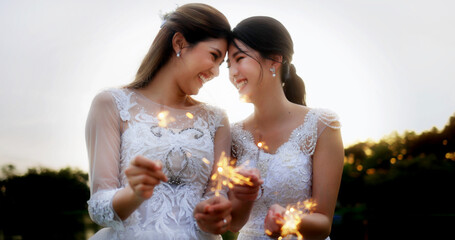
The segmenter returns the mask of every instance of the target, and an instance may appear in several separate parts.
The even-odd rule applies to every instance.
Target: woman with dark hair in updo
[[[90,165],[90,185],[91,195],[88,205],[90,215],[94,222],[105,227],[94,235],[91,239],[121,240],[130,239],[138,240],[151,239],[221,239],[220,233],[226,232],[231,221],[231,204],[226,196],[214,197],[209,193],[210,177],[222,152],[229,155],[231,142],[228,118],[221,109],[199,102],[192,98],[206,82],[218,76],[220,65],[224,59],[231,33],[230,26],[225,16],[214,8],[204,4],[186,4],[166,16],[162,26],[138,70],[135,80],[125,87],[106,90],[98,94],[93,100],[86,126],[86,139]],[[203,225],[195,221],[193,213],[198,204],[204,205],[209,212],[210,224]]]
[[[239,165],[249,160],[251,164],[259,169],[263,182],[258,198],[247,204],[242,200],[242,192],[234,189],[229,193],[233,208],[231,230],[240,232],[238,239],[267,239],[281,236],[282,221],[286,206],[311,199],[317,204],[313,212],[304,217],[298,228],[299,233],[306,239],[325,239],[329,236],[342,173],[344,155],[338,116],[329,110],[310,108],[306,106],[304,82],[296,73],[296,69],[292,62],[293,52],[293,44],[290,34],[281,23],[271,17],[251,17],[240,22],[233,30],[233,40],[228,49],[228,64],[231,81],[245,101],[254,104],[254,113],[242,121],[231,125],[232,153]],[[258,150],[257,143],[263,142],[263,146]]]

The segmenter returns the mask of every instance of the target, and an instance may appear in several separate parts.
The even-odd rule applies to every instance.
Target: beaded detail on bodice
[[[288,140],[279,147],[273,155],[258,149],[254,141],[253,135],[248,131],[244,129],[242,122],[236,123],[231,126],[232,148],[232,155],[237,158],[237,165],[245,164],[248,160],[248,165],[259,169],[261,174],[261,178],[264,179],[262,196],[255,202],[249,220],[246,225],[242,228],[238,239],[269,239],[264,232],[264,220],[270,206],[274,204],[278,204],[284,207],[290,204],[294,204],[300,201],[311,198],[312,194],[312,156],[316,147],[318,137],[327,126],[336,129],[340,127],[337,115],[327,110],[315,109],[310,109],[306,115],[303,123],[293,130]]]

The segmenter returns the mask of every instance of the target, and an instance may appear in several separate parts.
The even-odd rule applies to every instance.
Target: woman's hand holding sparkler
[[[264,181],[260,178],[260,174],[259,170],[255,169],[248,168],[244,168],[240,165],[235,171],[238,176],[242,179],[245,179],[246,181],[229,181],[230,185],[229,198],[231,200],[233,208],[232,215],[233,219],[231,223],[230,230],[234,232],[238,232],[244,225],[247,221],[255,200],[257,199],[259,194],[262,195],[263,193],[261,186]]]
[[[259,194],[259,191],[264,181],[260,178],[260,173],[258,169],[248,169],[242,168],[237,171],[237,173],[243,175],[244,177],[249,179],[249,184],[244,183],[242,182],[238,183],[232,182],[233,186],[231,190],[236,199],[242,201],[246,201],[250,202],[256,200]]]
[[[142,156],[136,156],[131,162],[125,171],[125,174],[128,180],[128,186],[118,191],[114,196],[112,203],[114,210],[121,219],[124,220],[130,216],[144,201],[152,196],[155,186],[159,184],[162,181],[166,182],[167,178],[163,172],[161,162],[157,161],[154,161]]]
[[[230,201],[221,195],[219,196],[215,196],[207,200],[203,201],[196,205],[194,212],[194,216],[200,229],[206,232],[217,234],[221,234],[227,231],[232,220],[231,213],[232,209],[232,205]]]
[[[162,171],[162,166],[161,162],[157,161],[153,161],[142,156],[136,156],[131,162],[130,166],[125,170],[125,174],[128,180],[129,186],[137,197],[143,200],[150,198],[152,196],[154,188],[157,185],[162,181],[166,182],[167,178]]]
[[[281,236],[281,229],[284,223],[284,221],[283,217],[286,211],[286,209],[281,206],[277,204],[275,204],[270,207],[264,222],[264,228],[266,232],[267,235],[273,238],[277,238]]]

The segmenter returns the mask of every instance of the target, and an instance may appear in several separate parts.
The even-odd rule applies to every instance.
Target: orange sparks
[[[282,237],[289,235],[296,235],[299,240],[304,238],[299,231],[298,227],[304,216],[309,214],[313,212],[315,207],[316,207],[316,203],[312,200],[305,200],[304,202],[299,202],[295,205],[290,205],[286,207],[286,211],[283,217],[284,222],[282,228],[281,226]]]
[[[230,188],[234,188],[234,184],[242,185],[247,184],[245,185],[254,186],[249,177],[245,177],[238,173],[239,168],[234,168],[235,161],[230,159],[226,157],[223,151],[222,154],[218,162],[216,168],[216,172],[210,177],[214,185],[210,190],[215,191],[215,196],[219,196],[219,193],[224,185]],[[208,164],[209,162],[207,159],[203,158],[204,163]]]
[[[193,119],[193,117],[194,117],[192,113],[188,112],[187,111],[186,115],[188,118]]]

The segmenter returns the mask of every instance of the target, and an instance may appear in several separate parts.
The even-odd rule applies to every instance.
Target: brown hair
[[[224,38],[229,41],[231,34],[231,27],[226,17],[216,9],[206,4],[194,3],[190,4],[186,4],[177,8],[174,12],[165,15],[163,23],[148,52],[142,62],[138,70],[134,81],[125,87],[135,89],[142,88],[148,85],[157,72],[167,63],[173,54],[172,39],[175,33],[179,32],[184,36],[190,47],[200,42],[211,38],[215,39]]]
[[[280,22],[273,18],[262,16],[254,16],[246,19],[240,22],[233,30],[233,39],[239,40],[259,53],[261,57],[277,61],[271,58],[274,55],[279,55],[283,57],[281,62],[282,66],[281,71],[281,80],[284,84],[283,88],[286,98],[290,101],[294,103],[306,106],[305,95],[305,86],[303,81],[296,73],[295,66],[291,62],[294,51],[292,38],[287,30]],[[233,41],[232,43],[241,51],[241,50]]]

